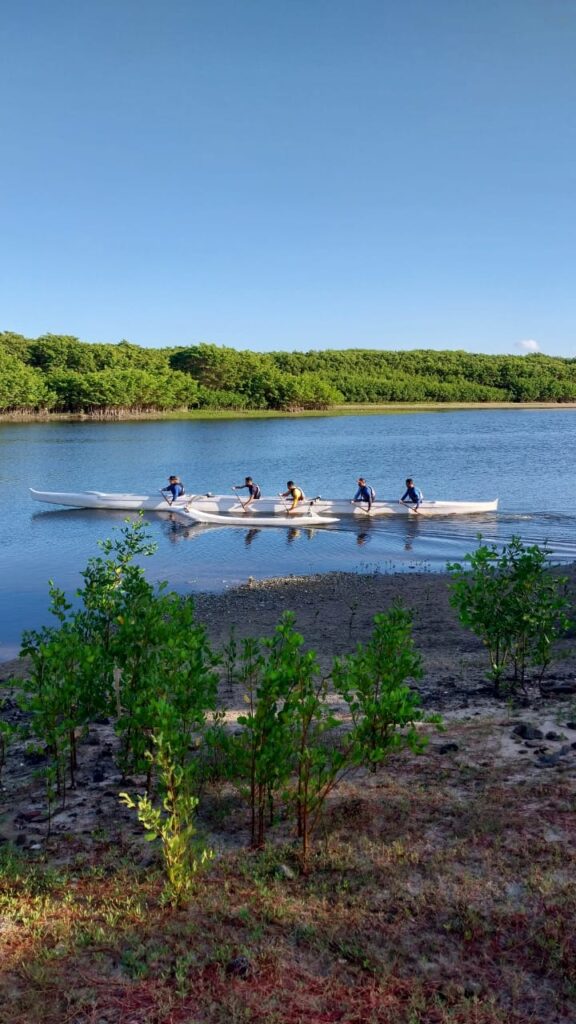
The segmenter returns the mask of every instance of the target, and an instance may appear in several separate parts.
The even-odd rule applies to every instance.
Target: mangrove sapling
[[[223,648],[223,661],[225,673],[225,677],[228,690],[231,692],[234,684],[237,680],[238,643],[236,637],[236,631],[235,626],[233,623],[230,628],[228,641]]]
[[[150,841],[160,839],[167,881],[164,892],[164,899],[174,905],[179,905],[192,895],[196,875],[203,865],[213,857],[213,852],[196,841],[195,814],[199,799],[192,794],[190,775],[186,768],[176,763],[170,743],[161,731],[153,734],[153,751],[149,753],[149,757],[158,774],[160,788],[163,795],[161,807],[155,806],[147,794],[137,796],[135,800],[126,792],[120,794],[121,801],[128,807],[136,810],[138,819],[147,831],[146,838]]]
[[[294,686],[286,703],[296,750],[296,780],[294,796],[303,870],[307,872],[310,840],[318,825],[327,797],[354,767],[365,763],[374,769],[391,752],[407,747],[417,752],[423,749],[427,741],[416,729],[416,722],[423,720],[418,697],[406,686],[406,679],[421,676],[420,658],[413,648],[410,614],[400,607],[394,607],[388,614],[375,616],[372,638],[366,646],[358,645],[355,653],[334,662],[332,676],[335,688],[349,706],[353,728],[330,742],[328,734],[343,724],[329,707],[327,680],[320,677],[315,653],[297,651],[293,656]],[[435,715],[425,721],[439,721]]]
[[[292,669],[293,660],[301,641],[293,630],[291,613],[285,613],[271,638],[257,640],[247,639],[243,642],[240,656],[239,677],[244,687],[244,699],[248,709],[237,720],[245,728],[238,740],[239,749],[245,753],[245,771],[249,781],[251,816],[251,843],[254,848],[263,849],[265,840],[266,821],[271,822],[275,795],[287,781],[293,769],[295,753],[293,749],[289,714],[287,701],[295,681]]]
[[[2,772],[6,764],[8,751],[12,741],[17,732],[16,726],[0,718],[0,782],[1,780]],[[0,715],[4,701],[3,700],[0,704]]]
[[[216,708],[218,678],[214,668],[219,660],[208,644],[205,628],[196,621],[193,602],[173,593],[165,593],[162,585],[157,592],[140,586],[140,591],[123,609],[112,646],[115,664],[120,673],[118,694],[119,712],[116,728],[121,738],[121,762],[123,767],[138,771],[145,769],[151,747],[151,735],[156,727],[157,717],[156,701],[162,697],[171,705],[179,723],[178,749],[187,750],[193,733],[204,727],[207,712]],[[174,732],[171,738],[173,754],[176,754],[176,738]]]
[[[372,635],[366,645],[358,644],[354,653],[334,661],[332,676],[335,689],[342,696],[349,708],[353,726],[351,734],[355,748],[355,757],[358,763],[365,763],[373,769],[391,752],[407,746],[416,751],[424,748],[426,741],[417,731],[415,724],[423,719],[418,694],[408,687],[407,680],[422,678],[421,657],[414,647],[412,635],[412,618],[410,612],[397,604],[386,613],[377,614],[374,618]],[[426,721],[437,721],[434,717]]]
[[[333,713],[328,703],[328,681],[319,674],[319,665],[315,652],[302,652],[303,637],[293,631],[294,617],[293,613],[285,613],[282,622],[283,628],[292,630],[291,655],[291,670],[293,684],[285,705],[285,713],[295,752],[295,770],[296,780],[291,795],[296,811],[297,833],[301,841],[301,857],[303,872],[307,872],[310,837],[318,822],[325,800],[347,769],[351,767],[349,745],[340,746],[326,741],[328,733],[333,732],[341,723]]]
[[[56,788],[58,795],[65,800],[67,768],[70,776],[70,784],[74,786],[77,767],[77,735],[79,730],[86,727],[93,716],[101,710],[101,703],[90,686],[92,651],[76,627],[74,616],[63,592],[50,583],[51,611],[59,621],[59,626],[23,633],[22,654],[30,657],[31,669],[28,679],[24,682],[19,699],[20,708],[30,715],[29,732],[52,759],[55,770]]]
[[[490,674],[496,695],[501,693],[506,669],[510,667],[513,673],[507,681],[506,692],[513,695],[520,688],[525,689],[528,667],[537,668],[539,683],[550,662],[553,644],[568,629],[570,603],[565,589],[566,577],[551,575],[548,552],[537,545],[525,546],[518,536],[514,538],[499,551],[495,545],[480,545],[474,553],[466,555],[465,562],[449,564],[448,569],[452,576],[450,603],[457,609],[461,622],[473,630],[487,649],[490,662]]]

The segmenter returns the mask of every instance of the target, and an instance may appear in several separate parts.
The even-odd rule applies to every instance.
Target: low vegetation
[[[386,351],[351,349],[342,351],[258,353],[205,344],[187,347],[143,348],[124,341],[116,344],[83,343],[73,336],[47,335],[32,340],[6,331],[0,334],[0,412],[39,411],[105,416],[174,410],[303,410],[326,409],[338,404],[396,403],[576,402],[576,360],[534,354],[527,356],[503,356],[472,354],[461,351]]]
[[[398,604],[374,618],[371,636],[324,672],[286,611],[271,636],[230,640],[222,651],[214,652],[190,602],[148,582],[141,561],[154,550],[138,518],[89,561],[74,604],[51,583],[53,625],[24,636],[31,671],[16,689],[21,725],[6,732],[2,757],[21,756],[23,737],[39,756],[46,801],[45,842],[25,856],[9,845],[0,846],[0,936],[4,990],[0,1022],[137,1024],[311,1021],[386,1024],[568,1024],[576,991],[574,855],[560,841],[576,810],[574,791],[567,778],[510,780],[486,754],[488,738],[483,723],[460,723],[445,746],[428,742],[441,722],[423,711],[411,682],[423,674],[409,612]],[[489,604],[523,648],[489,670],[501,693],[508,669],[512,687],[529,686],[527,667],[536,664],[536,679],[552,654],[549,644],[567,623],[561,580],[548,590],[545,553],[515,541],[500,554],[485,547],[454,568],[454,601],[476,630],[491,625],[477,610]],[[125,783],[112,797],[122,822],[142,827],[153,857],[144,859],[110,817],[89,835],[51,830],[53,818],[78,784],[91,735],[106,728]],[[231,816],[244,816],[249,845],[217,850],[204,829]],[[243,712],[230,729],[220,697],[233,686],[242,691]],[[515,589],[541,596],[549,614],[527,620]],[[445,755],[466,741],[476,752],[468,765]],[[515,599],[510,612],[495,601],[502,592]]]
[[[525,695],[530,669],[540,684],[551,659],[554,642],[565,633],[570,625],[571,601],[567,592],[567,577],[549,573],[549,555],[537,545],[525,546],[519,537],[514,538],[500,550],[494,545],[480,545],[474,553],[466,556],[465,563],[452,563],[448,567],[452,577],[452,603],[457,610],[462,623],[478,635],[487,649],[490,666],[489,673],[496,695],[514,696],[521,690]]]

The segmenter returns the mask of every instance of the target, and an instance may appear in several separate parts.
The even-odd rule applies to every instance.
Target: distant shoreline
[[[535,402],[531,403],[499,402],[447,402],[443,403],[389,403],[336,405],[324,410],[302,410],[292,411],[270,410],[213,410],[205,409],[162,412],[128,412],[124,410],[116,414],[85,413],[21,412],[0,412],[0,423],[53,422],[102,422],[200,420],[244,420],[248,419],[323,418],[352,415],[375,415],[383,413],[400,413],[487,410],[576,410],[576,402]]]

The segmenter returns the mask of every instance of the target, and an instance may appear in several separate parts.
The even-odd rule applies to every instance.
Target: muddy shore
[[[424,675],[418,686],[425,704],[440,710],[463,707],[479,698],[491,700],[486,682],[487,661],[483,645],[472,633],[461,626],[449,601],[449,578],[444,574],[379,574],[330,573],[319,575],[248,581],[245,585],[220,594],[198,594],[195,599],[198,617],[206,626],[211,640],[216,649],[226,644],[233,628],[237,637],[270,635],[284,610],[294,610],[298,630],[304,635],[306,647],[316,649],[323,668],[328,668],[333,657],[353,650],[357,643],[366,641],[370,634],[374,615],[388,609],[397,600],[412,611],[414,640],[423,660]],[[572,634],[558,644],[558,655],[548,673],[550,681],[559,682],[575,679],[576,674],[576,645]],[[0,664],[0,681],[25,676],[27,662],[17,659]],[[571,591],[576,594],[576,568],[575,564],[560,571],[568,577]]]

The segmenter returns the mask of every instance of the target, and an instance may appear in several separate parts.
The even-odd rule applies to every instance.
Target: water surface
[[[439,571],[474,547],[479,531],[488,541],[504,542],[517,533],[527,542],[548,543],[556,562],[576,559],[576,473],[576,409],[549,410],[473,410],[265,420],[0,424],[0,660],[17,654],[21,630],[45,623],[49,577],[71,592],[80,582],[79,571],[96,549],[97,542],[123,523],[126,513],[55,509],[30,500],[28,486],[49,490],[153,491],[164,485],[170,472],[180,474],[189,492],[227,492],[247,474],[253,475],[267,494],[284,489],[287,478],[296,480],[309,496],[353,496],[357,476],[364,475],[382,498],[396,498],[403,492],[405,476],[413,476],[428,498],[474,500],[501,499],[498,515],[425,520],[415,516],[346,522],[324,529],[255,529],[183,526],[168,514],[147,516],[159,552],[148,563],[149,574],[183,591],[226,588],[249,578],[330,571]]]

